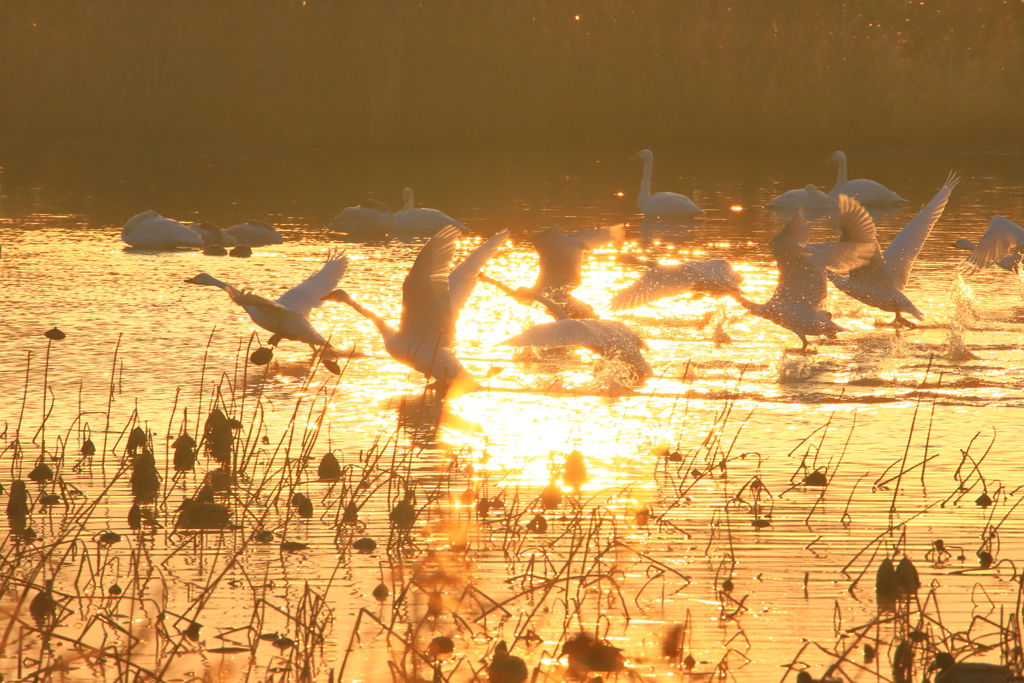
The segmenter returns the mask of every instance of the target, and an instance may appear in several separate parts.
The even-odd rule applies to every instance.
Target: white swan
[[[644,265],[649,268],[640,278],[614,296],[611,303],[611,310],[616,311],[645,305],[651,301],[685,292],[698,292],[712,295],[741,294],[740,286],[742,278],[727,261],[719,259],[703,261],[687,261],[672,265],[662,265],[656,261],[640,259],[630,254],[622,254],[618,260],[629,265]]]
[[[403,191],[404,207],[393,215],[393,229],[397,231],[416,232],[426,232],[438,230],[448,225],[453,225],[458,228],[465,230],[465,226],[439,210],[415,207],[413,190],[407,187]]]
[[[451,350],[458,313],[474,288],[480,270],[508,236],[508,231],[502,231],[479,246],[457,267],[448,274],[459,231],[455,226],[445,226],[423,246],[404,280],[402,290],[402,314],[398,329],[393,328],[379,316],[358,304],[344,290],[338,289],[324,296],[324,300],[345,303],[374,324],[382,336],[386,350],[394,359],[434,380],[440,394],[452,396],[475,389],[478,385],[464,368]]]
[[[534,291],[541,295],[549,298],[565,310],[570,318],[597,318],[592,306],[575,298],[570,294],[582,283],[582,272],[583,252],[623,238],[625,228],[623,224],[582,230],[564,235],[557,224],[535,234],[530,238],[539,256],[539,272]]]
[[[204,242],[197,232],[178,222],[161,216],[154,211],[149,210],[132,217],[124,225],[121,232],[122,240],[133,247],[149,249],[174,249],[180,247],[204,247]]]
[[[243,224],[235,225],[223,231],[225,236],[235,239],[238,244],[253,247],[258,247],[284,243],[283,236],[265,222],[253,220]]]
[[[337,358],[339,354],[320,333],[315,330],[308,319],[312,309],[321,305],[323,297],[333,290],[347,269],[348,257],[342,252],[336,250],[329,253],[322,267],[315,273],[296,286],[283,293],[275,302],[251,293],[242,291],[203,272],[184,282],[198,285],[215,286],[223,289],[236,304],[244,308],[254,323],[273,334],[267,344],[274,347],[282,338],[302,342],[314,347],[325,347],[323,357],[327,359]]]
[[[212,246],[232,247],[237,246],[238,242],[234,237],[228,235],[215,224],[210,222],[191,223],[188,227],[195,231],[202,239],[205,245]]]
[[[352,234],[380,233],[389,231],[393,226],[393,213],[389,207],[382,203],[371,199],[366,199],[357,206],[345,208],[327,224],[327,229]]]
[[[1024,253],[1018,250],[1014,250],[994,263],[995,265],[1008,272],[1015,274],[1019,274],[1022,260],[1024,260]],[[959,238],[952,246],[958,249],[972,251],[976,248],[976,244],[965,238]]]
[[[1009,256],[1016,257],[1024,250],[1024,228],[1004,217],[997,215],[990,220],[989,227],[967,259],[969,269],[983,269],[997,263],[1002,266],[1002,261]]]
[[[767,208],[779,210],[800,208],[815,209],[830,209],[836,207],[836,199],[823,192],[811,183],[802,188],[795,190],[789,190],[774,198],[765,205]]]
[[[522,288],[516,290],[481,274],[480,279],[493,285],[522,303],[526,299],[533,299],[544,305],[556,322],[539,324],[503,342],[505,344],[520,347],[556,348],[561,347],[583,347],[605,358],[620,361],[629,367],[631,383],[641,385],[654,374],[641,351],[649,349],[646,342],[635,332],[619,321],[588,319],[572,319],[561,306],[533,290]]]
[[[855,199],[863,205],[882,205],[903,203],[907,201],[876,181],[865,179],[847,180],[847,159],[845,153],[837,150],[831,157],[831,161],[835,161],[838,165],[837,181],[828,194],[834,199],[843,194]]]
[[[872,307],[895,314],[894,324],[913,328],[914,324],[903,319],[901,313],[908,313],[923,321],[924,315],[903,292],[916,258],[934,225],[941,216],[950,194],[960,179],[951,173],[943,186],[923,209],[903,227],[883,252],[876,244],[875,252],[869,263],[851,271],[846,276],[828,271],[828,277],[837,288],[852,297]],[[874,222],[866,210],[854,200],[844,203],[845,210],[858,214],[854,220]]]
[[[821,309],[827,295],[826,268],[846,271],[863,265],[869,260],[877,248],[874,223],[859,216],[842,210],[850,199],[842,195],[839,201],[841,211],[840,216],[841,241],[815,244],[809,244],[810,229],[801,209],[768,244],[778,266],[779,276],[776,290],[767,302],[760,304],[751,301],[741,294],[733,294],[734,298],[751,313],[794,332],[804,342],[801,351],[807,350],[807,335],[823,335],[833,339],[839,331],[847,331],[832,320],[831,314]]]
[[[644,161],[644,167],[641,185],[637,200],[638,209],[646,216],[684,216],[704,212],[694,202],[684,195],[671,192],[659,192],[652,195],[650,190],[653,160],[653,153],[645,148],[632,157]]]

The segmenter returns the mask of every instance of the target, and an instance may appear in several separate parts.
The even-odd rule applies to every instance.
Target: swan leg
[[[268,341],[266,345],[276,347],[283,338],[283,336],[279,333],[274,333]]]
[[[917,329],[917,325],[914,323],[902,317],[901,313],[898,309],[895,314],[895,318],[893,322],[894,327],[904,326],[909,329]]]

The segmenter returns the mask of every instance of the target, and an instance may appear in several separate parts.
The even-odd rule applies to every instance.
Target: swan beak
[[[629,156],[629,158],[634,160],[639,159],[639,155],[638,154],[634,154]]]
[[[195,279],[197,278],[193,277],[195,278],[186,279],[185,278],[184,283],[195,284]]]
[[[350,298],[348,294],[342,289],[337,289],[322,297],[321,298],[322,301],[347,302]]]

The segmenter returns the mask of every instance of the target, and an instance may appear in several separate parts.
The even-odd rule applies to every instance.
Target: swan
[[[532,299],[542,304],[554,318],[554,322],[539,324],[512,338],[505,340],[502,344],[520,347],[583,347],[605,358],[622,362],[628,366],[631,381],[637,385],[641,385],[654,374],[641,352],[649,347],[638,334],[619,321],[588,319],[572,319],[561,306],[533,290],[526,288],[513,289],[484,275],[479,275],[480,279],[497,287],[517,300]]]
[[[847,180],[847,159],[845,153],[837,150],[830,159],[838,164],[838,172],[836,182],[828,194],[836,200],[840,194],[849,196],[864,205],[905,203],[907,201],[879,183],[866,179]]]
[[[237,246],[238,242],[236,238],[229,235],[214,223],[208,222],[202,222],[189,225],[190,228],[200,235],[205,245],[211,246],[216,245],[224,247],[232,247]]]
[[[244,224],[235,225],[223,231],[225,236],[235,239],[237,244],[252,247],[258,247],[284,243],[282,235],[265,222],[252,220]]]
[[[800,208],[815,209],[830,209],[836,207],[836,199],[828,195],[812,184],[808,184],[804,188],[787,191],[774,198],[766,204],[767,208],[779,210]]]
[[[407,187],[403,191],[404,204],[402,209],[395,213],[393,217],[393,228],[398,231],[421,232],[436,231],[448,225],[453,225],[462,230],[466,229],[464,225],[436,209],[415,208],[413,190]]]
[[[810,229],[800,208],[796,214],[768,244],[778,266],[779,278],[776,290],[766,303],[759,304],[749,300],[742,294],[732,294],[733,298],[751,313],[794,332],[803,342],[801,353],[807,350],[807,335],[822,335],[832,338],[845,329],[833,322],[831,314],[821,309],[827,295],[826,269],[850,270],[866,263],[877,249],[874,223],[842,208],[851,201],[843,195],[839,199],[841,241],[808,245]]]
[[[1014,250],[994,263],[995,265],[1013,274],[1019,274],[1021,261],[1024,255],[1021,251]],[[976,247],[976,244],[965,238],[959,238],[952,246],[956,248],[969,251],[973,251]]]
[[[901,325],[912,328],[916,326],[902,317],[903,312],[909,313],[919,320],[923,320],[924,315],[908,298],[903,292],[916,258],[933,227],[942,214],[951,192],[960,179],[951,173],[942,187],[924,208],[903,227],[883,252],[876,244],[875,252],[868,264],[850,271],[847,276],[828,271],[828,277],[837,288],[852,297],[868,305],[881,310],[895,313],[894,325]],[[873,221],[869,214],[857,201],[843,203],[846,210],[855,213],[857,221]]]
[[[282,338],[307,343],[313,348],[324,347],[323,358],[330,360],[337,358],[340,354],[312,325],[308,319],[312,309],[321,305],[323,296],[333,290],[348,268],[349,259],[342,251],[334,250],[329,253],[322,267],[315,273],[296,286],[283,293],[275,302],[248,292],[242,291],[204,272],[184,281],[190,284],[218,287],[226,292],[234,303],[244,308],[254,323],[273,334],[267,344],[274,347]]]
[[[938,652],[934,657],[933,662],[929,667],[929,671],[937,671],[934,678],[935,683],[1007,683],[1018,678],[1008,666],[979,662],[956,661],[952,654],[945,652]]]
[[[663,265],[651,260],[642,260],[631,254],[624,254],[619,257],[619,262],[631,265],[646,265],[649,269],[627,288],[614,295],[611,304],[611,310],[616,311],[645,305],[655,300],[685,292],[697,292],[713,295],[720,295],[734,293],[742,293],[739,288],[742,278],[727,261],[719,259],[703,261],[686,261],[673,265]]]
[[[201,247],[205,244],[196,231],[176,221],[161,216],[154,211],[149,210],[131,217],[124,225],[121,232],[122,240],[133,247],[149,249],[174,249],[180,247]]]
[[[441,394],[452,396],[471,391],[478,386],[450,349],[459,312],[472,291],[481,268],[507,238],[508,231],[502,231],[480,245],[457,267],[448,274],[460,229],[447,225],[434,235],[420,250],[403,283],[401,319],[397,331],[375,314],[354,301],[346,291],[337,288],[322,299],[346,304],[375,325],[382,336],[386,351],[396,360],[434,380]]]
[[[638,209],[646,216],[669,216],[688,215],[704,212],[692,200],[681,194],[670,192],[659,192],[652,195],[650,191],[653,160],[653,153],[645,148],[631,158],[643,160],[644,167],[641,185],[637,200]]]
[[[393,213],[389,207],[382,203],[371,199],[366,199],[357,206],[345,208],[327,224],[327,229],[352,234],[388,232],[393,226]]]
[[[539,275],[533,290],[539,294],[549,298],[564,309],[570,318],[597,318],[592,306],[575,298],[570,293],[582,283],[583,252],[594,249],[610,242],[622,240],[624,233],[624,223],[605,227],[588,229],[565,234],[557,224],[533,235],[531,240],[539,256]]]
[[[1002,267],[1002,262],[1008,255],[1019,258],[1019,252],[1024,251],[1024,229],[1012,221],[1002,216],[997,215],[991,219],[988,228],[966,261],[970,270],[986,268],[998,262]]]

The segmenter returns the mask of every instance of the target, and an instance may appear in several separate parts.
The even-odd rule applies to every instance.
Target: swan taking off
[[[312,325],[308,319],[312,309],[321,305],[323,297],[335,288],[347,269],[348,257],[342,252],[335,250],[330,253],[320,269],[301,283],[282,294],[275,302],[251,293],[242,291],[204,272],[184,282],[191,284],[213,286],[223,289],[236,304],[244,308],[254,323],[273,334],[267,345],[275,346],[282,338],[302,342],[314,347],[324,347],[323,358],[330,360],[337,358],[340,354]]]
[[[629,368],[630,381],[634,385],[641,385],[654,374],[641,352],[649,348],[641,337],[621,322],[591,319],[571,319],[561,306],[533,290],[522,288],[516,290],[481,274],[480,279],[497,287],[520,302],[526,299],[532,299],[542,304],[554,318],[554,322],[539,324],[501,343],[519,347],[583,347],[607,359],[622,362]]]
[[[855,199],[863,205],[889,205],[903,203],[907,201],[876,181],[865,179],[847,180],[847,159],[845,153],[837,150],[830,159],[838,164],[838,172],[835,184],[828,194],[834,199],[843,194]]]
[[[837,242],[809,244],[810,229],[800,208],[796,214],[769,243],[770,249],[777,262],[779,273],[778,285],[769,300],[762,304],[754,303],[741,294],[733,294],[734,298],[751,313],[792,331],[803,341],[801,352],[807,349],[807,335],[823,335],[833,339],[839,331],[847,331],[832,321],[832,315],[821,308],[827,295],[826,268],[847,271],[868,263],[877,248],[874,223],[870,219],[842,209],[852,200],[842,195],[839,199],[841,240]]]
[[[223,231],[224,235],[235,239],[239,245],[245,245],[251,247],[257,247],[284,243],[282,235],[265,222],[253,220],[243,224],[235,225]]]
[[[1024,253],[1015,249],[994,263],[996,265],[1006,271],[1016,275],[1020,273],[1020,265],[1024,257]],[[976,248],[976,244],[965,238],[959,238],[952,246],[955,248],[968,251],[972,251]]]
[[[995,264],[1005,268],[1003,261],[1007,258],[1015,259],[1019,265],[1021,251],[1024,251],[1024,229],[1012,221],[1002,216],[997,215],[991,219],[988,228],[966,261],[968,270],[983,269]],[[1014,266],[1013,262],[1008,260],[1007,265]],[[962,239],[955,246],[967,241]]]
[[[657,261],[640,259],[630,253],[619,256],[619,262],[631,265],[645,265],[649,269],[627,288],[614,295],[611,304],[611,310],[616,311],[645,305],[653,301],[685,292],[697,292],[714,296],[721,295],[741,294],[740,286],[742,278],[727,261],[719,259],[703,261],[686,261],[673,265],[661,265]]]
[[[460,229],[448,225],[432,237],[419,252],[403,283],[402,292],[402,314],[398,329],[393,328],[377,315],[357,303],[343,290],[336,290],[324,296],[324,300],[344,303],[375,324],[382,337],[386,350],[394,359],[434,380],[439,392],[444,395],[454,395],[475,389],[478,385],[465,370],[450,348],[454,338],[455,326],[459,312],[473,290],[479,271],[509,235],[507,230],[502,231],[479,246],[456,268],[448,274]]]
[[[909,313],[919,320],[923,320],[924,315],[908,298],[903,292],[916,258],[934,225],[941,216],[950,194],[960,180],[951,173],[946,182],[927,205],[903,227],[883,252],[876,244],[875,252],[868,264],[852,270],[846,276],[828,271],[828,277],[839,290],[872,307],[895,314],[894,324],[913,328],[914,324],[903,319],[901,313]],[[855,221],[873,221],[862,206],[854,200],[843,204],[844,210],[856,214]]]
[[[124,225],[121,232],[121,236],[123,241],[133,247],[148,249],[167,250],[175,249],[179,247],[204,247],[204,241],[196,231],[178,222],[161,216],[154,211],[149,210],[132,217]]]
[[[651,195],[651,180],[653,160],[653,153],[645,148],[632,157],[644,161],[644,167],[641,185],[637,200],[638,209],[646,216],[666,217],[677,216],[687,216],[697,213],[703,213],[702,209],[686,196],[672,192],[658,192]]]
[[[413,190],[407,187],[403,191],[404,207],[393,215],[393,229],[397,231],[414,232],[433,232],[450,225],[465,230],[465,226],[439,210],[426,208],[415,208]]]
[[[535,234],[530,238],[539,256],[539,275],[533,290],[541,295],[549,298],[562,308],[570,318],[577,319],[598,317],[591,306],[575,298],[571,294],[582,282],[583,252],[623,238],[625,229],[623,224],[583,230],[564,235],[557,224]]]
[[[385,233],[393,227],[393,214],[390,208],[383,203],[370,199],[366,199],[357,206],[345,208],[327,224],[327,229],[354,235],[361,234],[372,234]]]

